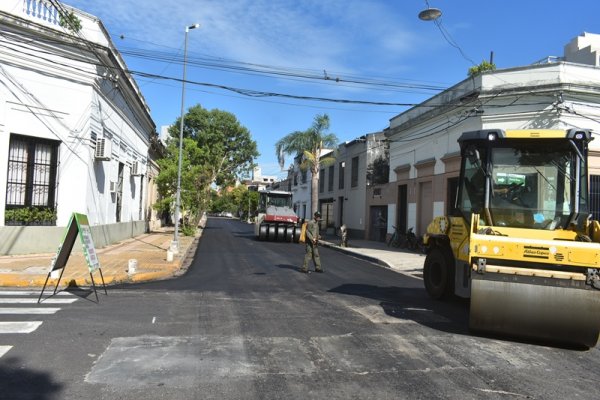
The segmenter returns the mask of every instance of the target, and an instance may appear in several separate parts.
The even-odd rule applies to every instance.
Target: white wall
[[[0,46],[16,49],[0,53],[0,179],[0,227],[4,224],[7,178],[7,164],[10,135],[15,134],[53,140],[60,143],[57,176],[56,203],[58,217],[57,226],[66,226],[73,211],[87,214],[92,225],[116,225],[115,198],[109,191],[109,181],[117,181],[119,163],[124,163],[121,222],[133,222],[145,219],[143,211],[147,187],[141,184],[143,177],[130,175],[130,167],[134,161],[139,161],[142,175],[146,173],[149,139],[156,129],[134,80],[121,71],[118,81],[101,75],[104,67],[91,63],[74,61],[65,53],[81,52],[90,57],[87,46],[79,48],[62,43],[70,33],[58,26],[55,19],[42,20],[36,15],[26,13],[26,7],[39,1],[28,2],[8,0],[0,2],[0,11],[14,14],[17,19],[5,18],[1,27]],[[99,20],[87,14],[76,11],[83,24],[82,35],[87,39],[109,47],[105,51],[112,52],[117,67],[124,67],[121,57],[112,46],[111,41]],[[97,138],[108,137],[114,146],[111,161],[96,161],[93,155]],[[35,22],[31,26],[17,18]],[[122,225],[114,229],[124,231]]]
[[[75,204],[80,204],[85,195],[84,190],[74,190],[83,184],[89,158],[89,142],[86,135],[86,122],[89,110],[91,87],[83,80],[62,79],[58,76],[52,76],[53,71],[43,68],[38,72],[5,64],[0,70],[0,78],[4,83],[1,98],[4,110],[3,139],[0,145],[0,159],[5,161],[0,163],[0,214],[4,215],[7,179],[7,164],[10,134],[32,136],[61,142],[59,156],[60,167],[57,174],[58,188],[56,197],[59,225],[67,225],[71,210],[85,212],[84,206],[75,207]],[[61,96],[55,95],[60,90]]]
[[[292,184],[292,200],[296,207],[296,213],[298,217],[303,218],[310,219],[311,201],[311,178],[312,174],[307,170],[307,176],[306,183],[302,183],[301,178],[301,173],[298,168],[296,170],[298,175],[297,180],[298,184],[296,185]],[[303,215],[303,206],[306,206],[306,215]],[[297,166],[295,164],[295,169]]]

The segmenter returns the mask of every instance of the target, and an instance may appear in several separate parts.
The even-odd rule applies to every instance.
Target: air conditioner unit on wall
[[[96,147],[94,156],[96,160],[110,160],[112,151],[112,143],[110,139],[105,138],[101,138],[96,140]]]
[[[138,161],[133,161],[131,167],[131,175],[133,176],[137,176],[142,175],[141,163]]]

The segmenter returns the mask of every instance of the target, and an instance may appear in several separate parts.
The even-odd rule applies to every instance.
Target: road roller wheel
[[[279,225],[277,228],[277,241],[279,241],[281,242],[285,240],[286,226],[282,225]]]
[[[277,226],[275,225],[271,225],[269,226],[268,239],[270,241],[275,241],[277,237]]]
[[[293,240],[295,243],[299,243],[299,241],[301,233],[301,227],[299,226],[295,226],[294,229]]]
[[[453,285],[454,277],[452,260],[448,259],[442,249],[438,248],[433,248],[428,254],[425,260],[423,272],[423,275],[425,287],[429,295],[434,299],[439,300],[451,296],[453,293]]]
[[[267,240],[268,236],[268,225],[261,224],[259,227],[259,234],[258,239],[261,241]]]
[[[286,227],[285,240],[287,242],[292,242],[294,237],[293,238],[294,231],[294,227],[292,226],[288,226]]]

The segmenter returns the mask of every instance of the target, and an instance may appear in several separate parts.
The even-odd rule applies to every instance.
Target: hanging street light
[[[434,21],[438,19],[442,14],[441,10],[437,8],[433,8],[429,7],[429,5],[428,1],[426,1],[427,9],[426,9],[422,11],[418,14],[419,19],[423,20],[424,21]]]

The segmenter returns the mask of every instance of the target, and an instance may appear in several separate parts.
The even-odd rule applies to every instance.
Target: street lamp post
[[[185,93],[186,71],[187,46],[189,30],[199,28],[200,24],[195,24],[185,27],[184,55],[183,58],[183,74],[182,85],[181,108],[180,122],[179,143],[178,169],[176,199],[175,214],[174,213],[175,221],[175,227],[173,240],[171,244],[171,250],[174,254],[179,252],[179,226],[181,199],[181,181],[183,137],[184,121]]]

